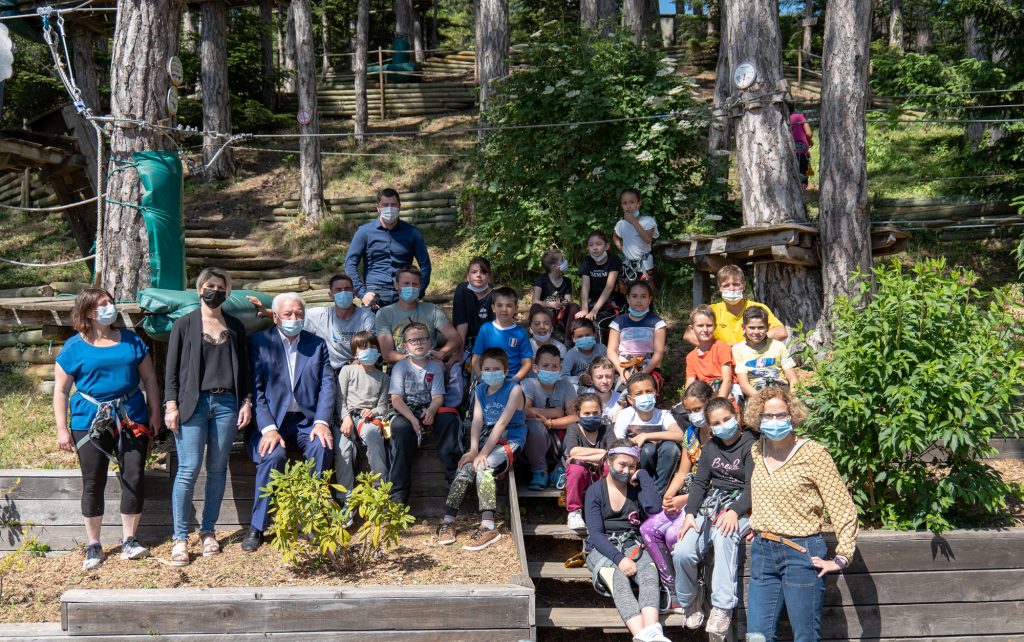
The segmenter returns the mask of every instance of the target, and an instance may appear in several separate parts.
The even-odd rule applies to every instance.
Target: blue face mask
[[[554,385],[561,377],[561,373],[556,371],[538,370],[537,375],[538,380],[545,385]]]
[[[688,413],[688,419],[692,425],[699,428],[704,426],[707,422],[706,417],[703,411],[696,412],[692,412]]]
[[[376,364],[380,356],[380,352],[374,348],[368,348],[358,353],[358,359],[360,363],[367,366]]]
[[[592,349],[596,346],[596,338],[592,336],[585,336],[580,338],[575,341],[575,346],[581,350],[588,351]]]
[[[770,420],[762,420],[760,427],[760,432],[767,439],[775,441],[783,439],[789,435],[793,430],[791,419],[774,419]]]
[[[559,266],[559,270],[564,274],[569,272],[570,266],[568,262],[568,261],[563,259]]]
[[[399,294],[401,301],[408,303],[411,302],[415,302],[419,297],[419,287],[408,286],[400,288]]]
[[[282,333],[289,337],[293,337],[299,334],[304,329],[304,319],[297,319],[295,320],[282,320],[280,327]]]
[[[636,409],[644,412],[648,412],[654,409],[656,402],[656,398],[654,394],[642,394],[635,397],[633,402]]]
[[[649,306],[645,308],[638,310],[631,307],[633,306],[629,306],[629,314],[634,317],[639,318],[646,316],[649,310]]]
[[[723,424],[712,427],[712,432],[714,436],[722,440],[728,440],[733,438],[737,434],[739,427],[738,420],[734,418]]]
[[[107,326],[111,325],[117,319],[117,310],[115,305],[112,303],[105,306],[99,306],[95,308],[97,316],[96,320],[100,325]]]
[[[481,381],[489,387],[495,387],[501,384],[505,381],[505,373],[502,371],[483,371],[480,376]]]
[[[593,432],[598,431],[601,427],[605,425],[605,418],[601,415],[596,415],[592,416],[579,417],[579,423],[582,428],[588,432]]]
[[[336,306],[342,309],[347,309],[352,305],[354,298],[353,292],[349,291],[341,291],[343,292],[338,292],[333,295],[333,299]]]

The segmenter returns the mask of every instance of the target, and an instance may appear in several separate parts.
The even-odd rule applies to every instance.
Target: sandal
[[[202,533],[200,537],[202,544],[202,553],[203,557],[211,557],[217,555],[221,552],[220,544],[213,533]]]
[[[170,558],[172,566],[183,567],[190,564],[190,558],[187,547],[187,541],[179,540],[173,544]]]

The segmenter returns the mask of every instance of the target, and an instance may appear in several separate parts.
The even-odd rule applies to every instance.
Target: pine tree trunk
[[[425,58],[425,48],[423,34],[423,17],[420,11],[413,10],[413,44],[416,63],[422,63]]]
[[[925,0],[919,4],[915,12],[916,18],[915,49],[917,53],[922,54],[928,53],[932,46],[932,30],[931,26],[932,8],[929,1]]]
[[[730,131],[730,119],[724,109],[725,103],[729,97],[731,89],[731,73],[728,60],[728,30],[727,25],[728,15],[726,3],[724,1],[719,5],[720,35],[714,98],[714,108],[716,116],[711,125],[709,133],[709,151],[716,159],[716,165],[720,165],[725,171],[715,177],[726,177],[728,168],[728,158],[727,154]]]
[[[608,39],[614,31],[614,18],[616,11],[616,5],[615,0],[582,0],[580,5],[581,17],[581,24],[584,28],[591,29],[597,29],[600,25],[601,29],[601,36]]]
[[[987,49],[982,37],[977,17],[973,15],[969,15],[964,18],[964,36],[966,55],[971,58],[982,61],[987,60]],[[975,122],[967,123],[967,141],[972,148],[978,147],[983,138],[985,130],[985,123]],[[976,112],[967,118],[977,118]]]
[[[285,32],[286,18],[282,16],[282,10],[287,11],[275,2],[276,9],[274,23],[276,38],[276,66],[278,70],[283,71],[286,65],[285,57],[285,53],[287,46]],[[284,86],[282,80],[282,88]]]
[[[182,50],[195,53],[198,40],[198,33],[199,27],[197,17],[194,10],[185,5],[185,9],[182,13],[182,33],[181,38]]]
[[[77,85],[81,92],[81,97],[87,107],[91,109],[94,114],[100,114],[105,112],[101,105],[98,91],[97,68],[95,58],[95,43],[96,39],[93,32],[81,26],[71,30],[71,47],[73,72]]]
[[[811,64],[811,56],[813,45],[813,27],[809,24],[805,24],[803,28],[802,49],[804,53],[804,58],[803,62],[804,68],[810,68]],[[814,4],[813,0],[806,0],[805,7],[804,18],[809,19],[814,17]]]
[[[357,0],[357,16],[353,50],[354,52],[353,60],[355,103],[355,111],[354,128],[356,140],[361,143],[365,141],[365,134],[368,124],[368,112],[366,88],[367,82],[367,66],[368,44],[369,18],[370,4],[369,0]]]
[[[413,43],[414,22],[412,0],[394,0],[394,9],[396,20],[396,35],[407,37],[411,46]]]
[[[298,89],[297,94],[299,108],[308,110],[311,115],[311,121],[306,125],[300,125],[300,133],[304,135],[299,142],[300,158],[301,204],[307,221],[315,225],[323,221],[323,197],[320,146],[320,139],[314,135],[319,133],[319,127],[316,88],[315,53],[313,42],[312,12],[310,0],[291,0],[291,13],[294,18]]]
[[[904,29],[903,0],[890,0],[889,17],[889,47],[898,50],[901,54],[904,50]]]
[[[111,113],[113,117],[140,119],[153,124],[170,118],[164,98],[171,85],[169,77],[163,70],[169,57],[178,53],[180,5],[172,0],[118,0],[116,25],[113,38],[111,84]],[[138,208],[143,190],[137,172],[129,167],[119,170],[122,163],[130,163],[134,152],[174,148],[173,141],[153,129],[113,127],[110,141],[110,156],[113,170],[108,181],[109,202],[106,207],[103,238],[98,243],[102,249],[102,261],[97,262],[98,282],[118,300],[134,300],[139,290],[148,286],[150,281],[149,254],[145,224]]]
[[[623,0],[623,25],[627,31],[631,33],[633,43],[637,45],[643,45],[647,44],[650,38],[650,18],[649,3],[645,0]]]
[[[872,260],[866,165],[866,137],[865,114],[867,106],[870,47],[870,8],[860,0],[831,0],[826,15],[822,78],[820,141],[821,146],[819,238],[824,298],[824,310],[818,326],[820,340],[827,343],[831,337],[831,308],[838,297],[854,298],[859,294],[859,284],[853,275],[858,269],[871,275]]]
[[[744,225],[763,226],[788,222],[807,223],[808,219],[802,198],[795,148],[783,103],[767,102],[758,108],[741,110],[740,116],[733,122],[738,167],[742,192]],[[728,5],[727,37],[730,69],[734,69],[743,62],[752,62],[758,71],[757,80],[744,94],[750,97],[772,94],[782,79],[777,3],[773,0],[732,0]],[[768,305],[789,326],[803,321],[804,327],[815,327],[821,314],[822,294],[819,269],[778,263],[766,263],[754,267],[754,298]]]
[[[484,109],[491,94],[491,82],[508,75],[509,41],[509,13],[508,0],[481,0],[476,28],[480,46],[478,53],[478,63],[481,109]]]
[[[322,78],[325,83],[331,70],[330,51],[330,23],[326,7],[321,10],[321,41],[322,57],[321,61],[322,73]]]
[[[274,55],[273,24],[274,20],[273,9],[273,0],[260,0],[260,19],[263,30],[261,37],[261,47],[262,97],[264,106],[273,111],[276,107],[276,94],[274,80],[275,59]]]
[[[284,91],[287,93],[295,93],[297,90],[297,61],[295,24],[294,9],[294,2],[289,2],[285,27],[283,52],[284,58],[283,70],[286,75],[283,84]]]
[[[202,91],[203,129],[227,134],[231,133],[230,102],[227,56],[227,8],[225,2],[213,0],[201,4],[201,36],[200,40]],[[226,138],[205,136],[203,149],[204,165],[209,165],[204,174],[205,180],[224,180],[234,173],[232,151],[229,147],[218,153]]]

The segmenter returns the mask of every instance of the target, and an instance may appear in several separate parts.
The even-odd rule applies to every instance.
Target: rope
[[[55,267],[87,261],[97,256],[95,253],[88,256],[65,261],[50,263],[33,263],[17,261],[0,257],[0,262],[26,267],[40,268]]]
[[[327,156],[348,156],[359,157],[363,156],[376,157],[395,156],[395,154],[383,153],[368,153],[346,152],[320,151],[320,154]],[[233,149],[237,150],[259,152],[297,154],[301,153],[301,150],[279,149],[264,148],[241,146],[234,146]],[[404,153],[399,154],[403,157],[469,157],[469,154],[447,154],[443,153],[433,154],[416,154]]]
[[[31,207],[24,207],[7,205],[0,203],[0,209],[4,209],[23,212],[55,212],[73,208],[88,204],[97,201],[100,197],[93,197],[79,202],[51,207],[41,207],[37,208]]]

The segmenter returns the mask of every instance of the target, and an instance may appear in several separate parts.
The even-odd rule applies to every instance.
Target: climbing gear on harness
[[[605,597],[611,597],[612,580],[616,566],[610,559],[600,554],[592,570],[592,584],[596,592]],[[621,531],[607,534],[608,539],[623,555],[632,560],[638,559],[643,551],[643,545],[638,532],[634,531]]]
[[[117,457],[100,446],[99,442],[108,432],[112,437],[116,446],[123,434],[129,433],[138,439],[148,438],[152,436],[148,427],[133,421],[128,415],[124,405],[131,395],[125,395],[112,400],[101,402],[86,393],[78,391],[79,396],[97,406],[97,411],[87,432],[75,445],[76,453],[89,441],[114,464],[118,464]]]

